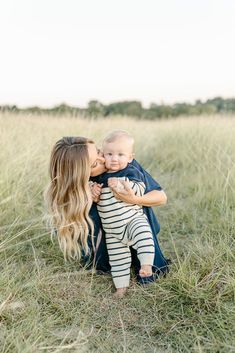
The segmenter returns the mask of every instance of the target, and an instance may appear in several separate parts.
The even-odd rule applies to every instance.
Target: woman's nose
[[[99,149],[97,149],[97,153],[100,158],[100,156],[103,157],[103,152]]]

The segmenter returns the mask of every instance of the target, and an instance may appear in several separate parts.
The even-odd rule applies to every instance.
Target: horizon
[[[96,101],[106,106],[113,104],[115,104],[125,102],[137,102],[141,103],[142,107],[145,109],[149,109],[151,104],[155,104],[159,106],[173,106],[179,104],[184,104],[195,105],[197,101],[199,101],[203,104],[205,104],[208,100],[212,100],[218,98],[220,98],[224,100],[231,99],[235,99],[235,95],[234,97],[229,97],[215,96],[217,97],[212,97],[205,99],[200,99],[200,98],[193,101],[178,101],[170,103],[162,101],[160,102],[151,102],[147,105],[144,105],[142,101],[140,100],[134,100],[136,99],[131,100],[125,99],[121,101],[111,101],[107,103],[105,103],[96,99],[92,99],[88,101],[86,106],[73,105],[69,104],[66,102],[61,102],[57,104],[49,106],[37,105],[33,105],[23,106],[16,104],[12,103],[0,104],[0,108],[5,106],[9,106],[10,107],[15,106],[19,109],[23,110],[32,108],[36,107],[43,110],[44,109],[52,109],[56,107],[58,107],[62,105],[65,105],[69,107],[81,109],[87,109],[88,105],[90,101]]]

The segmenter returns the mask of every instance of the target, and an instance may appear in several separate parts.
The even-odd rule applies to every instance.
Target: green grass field
[[[0,138],[1,142],[0,161],[0,253],[1,263],[0,290],[0,353],[41,353],[130,352],[162,353],[179,352],[235,352],[235,268],[234,263],[235,205],[235,117],[188,118],[160,121],[138,121],[122,118],[83,120],[73,118],[2,115],[0,119]],[[48,166],[50,151],[54,142],[62,136],[71,135],[89,136],[100,144],[106,133],[115,128],[127,129],[136,139],[136,158],[164,188],[168,196],[168,205],[155,208],[161,225],[159,241],[166,257],[172,258],[171,272],[168,276],[145,288],[139,287],[133,282],[127,296],[118,302],[112,299],[112,279],[108,276],[100,276],[80,268],[78,263],[65,264],[56,240],[52,243],[43,219],[45,212],[43,201],[43,191],[48,182]]]

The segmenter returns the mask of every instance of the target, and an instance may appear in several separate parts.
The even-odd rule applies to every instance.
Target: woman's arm
[[[165,193],[157,181],[135,160],[134,159],[131,163],[136,169],[142,173],[144,179],[143,180],[146,186],[146,192],[143,196],[139,197],[134,194],[133,190],[129,188],[128,184],[124,182],[123,184],[125,184],[125,188],[123,192],[116,193],[116,197],[125,202],[133,204],[137,204],[141,206],[147,206],[147,207],[163,205],[167,203],[167,197]]]
[[[118,199],[127,203],[140,205],[141,206],[147,206],[147,207],[163,205],[167,203],[167,197],[164,191],[162,190],[153,190],[148,192],[142,196],[139,196],[135,195],[134,190],[130,188],[130,186],[128,182],[121,180],[119,181],[124,185],[124,189],[117,192],[115,189],[112,189],[114,196]]]

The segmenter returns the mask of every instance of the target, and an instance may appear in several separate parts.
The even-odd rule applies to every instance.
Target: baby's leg
[[[137,255],[141,265],[141,268],[139,274],[142,277],[147,277],[152,275],[152,268],[154,260],[155,251],[153,237],[151,229],[149,224],[144,215],[139,217],[132,220],[128,227],[128,238],[133,241],[132,247],[137,250]]]
[[[121,242],[121,241],[110,234],[106,234],[106,239],[107,247],[111,269],[111,272],[114,284],[117,290],[115,294],[116,297],[122,297],[126,291],[129,286],[130,278],[131,254],[129,247]]]

